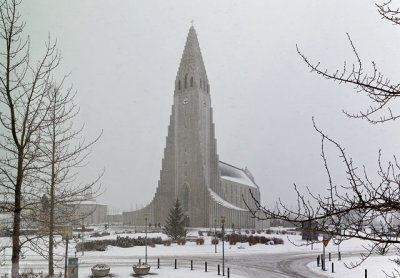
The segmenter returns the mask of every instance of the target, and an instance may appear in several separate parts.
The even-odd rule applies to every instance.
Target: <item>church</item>
[[[145,213],[149,218],[148,223],[164,225],[170,210],[176,199],[180,200],[185,216],[186,227],[212,227],[220,224],[221,215],[225,217],[225,225],[230,228],[255,228],[256,220],[252,218],[245,202],[251,207],[255,207],[250,193],[260,202],[260,190],[253,176],[247,168],[242,169],[219,160],[215,135],[215,126],[213,122],[213,110],[211,106],[211,91],[196,32],[192,25],[189,31],[175,82],[172,110],[170,120],[158,186],[152,202],[140,210],[122,213],[124,225],[143,225]]]

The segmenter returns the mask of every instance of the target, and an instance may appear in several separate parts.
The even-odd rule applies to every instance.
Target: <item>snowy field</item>
[[[358,277],[363,278],[365,277],[365,270],[367,270],[367,277],[376,278],[385,278],[387,277],[383,271],[390,275],[395,274],[394,270],[397,264],[390,260],[396,258],[395,256],[375,256],[371,257],[360,266],[352,269],[350,269],[345,265],[350,266],[351,262],[355,263],[355,262],[359,261],[359,257],[353,256],[355,257],[347,257],[338,262],[337,257],[330,262],[327,259],[326,266],[326,271],[322,271],[321,267],[317,267],[317,262],[310,262],[307,266],[311,269],[316,273],[326,275],[327,277],[338,278],[354,278]],[[334,264],[334,273],[332,273],[332,261]],[[399,267],[396,268],[400,269]]]
[[[195,278],[211,278],[222,277],[217,275],[217,272],[213,271],[204,272],[204,270],[197,269],[191,270],[187,268],[181,268],[175,269],[171,268],[163,267],[159,269],[153,267],[148,275],[151,276],[156,276],[164,278],[188,278],[186,277]],[[126,267],[113,267],[110,273],[111,276],[122,277],[126,277],[131,276],[136,277],[131,267],[124,266]],[[79,277],[91,277],[91,271],[89,267],[79,269]],[[243,277],[233,274],[229,277],[236,278],[240,278]]]
[[[327,261],[326,272],[317,267],[316,258],[322,252],[322,243],[316,243],[311,246],[302,241],[300,235],[266,234],[254,234],[260,236],[283,238],[284,245],[268,245],[258,244],[251,246],[247,243],[238,243],[234,245],[225,244],[225,256],[228,262],[230,258],[239,258],[249,255],[275,254],[284,258],[285,254],[305,254],[310,255],[316,259],[309,262],[308,267],[317,274],[324,275],[328,277],[364,277],[364,268],[368,269],[368,277],[385,277],[382,268],[391,273],[396,265],[386,257],[371,257],[359,267],[355,269],[347,269],[343,263],[357,262],[357,255],[363,250],[362,246],[363,242],[359,240],[350,240],[342,242],[338,247],[332,239],[326,248],[326,255],[328,259],[328,253],[332,253],[332,260],[335,264],[335,273],[331,273],[331,262]],[[215,246],[211,244],[212,237],[203,234],[204,245],[197,245],[192,241],[188,241],[185,246],[174,243],[170,246],[158,245],[154,247],[148,247],[148,260],[152,267],[151,273],[160,277],[185,277],[189,275],[193,278],[200,277],[217,277],[217,264],[222,262],[222,246],[221,241],[217,246],[217,253],[215,253]],[[79,277],[91,277],[90,267],[101,262],[111,265],[111,273],[113,277],[122,277],[133,276],[132,266],[140,259],[144,262],[145,246],[138,246],[127,248],[121,248],[109,245],[106,251],[85,251],[83,255],[80,251],[75,254],[75,246],[81,239],[71,241],[69,247],[69,257],[76,256],[79,260]],[[46,273],[47,261],[27,249],[20,264],[22,269],[32,269],[37,273],[41,271]],[[87,235],[84,241],[93,240],[114,239],[118,236],[127,236],[132,238],[145,237],[145,233],[125,233],[112,231],[109,236],[91,238]],[[63,271],[65,247],[64,243],[56,246],[57,260],[57,266],[56,273]],[[4,254],[0,254],[0,260],[6,261],[0,268],[0,278],[6,273],[10,273],[10,261],[11,249]],[[232,277],[243,277],[243,271],[239,271],[238,266],[227,263],[226,267],[230,268]],[[159,233],[148,233],[149,238],[161,237],[163,239],[167,239],[166,235]],[[200,237],[198,231],[193,231],[187,236],[192,239]],[[0,238],[0,245],[10,244],[8,238]],[[208,273],[204,272],[204,261],[208,260]],[[178,269],[174,270],[174,258],[178,259]],[[194,260],[194,270],[190,271],[190,260]],[[339,249],[343,259],[339,262],[337,258]],[[157,261],[160,257],[160,269],[157,269]],[[242,229],[241,233],[246,234]]]

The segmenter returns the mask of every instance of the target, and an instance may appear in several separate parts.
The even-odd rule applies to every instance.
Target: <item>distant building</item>
[[[213,111],[211,105],[210,87],[199,45],[195,29],[191,26],[181,60],[175,83],[174,101],[168,131],[158,186],[154,197],[150,204],[139,211],[123,212],[123,222],[127,225],[144,225],[144,214],[149,214],[149,223],[164,225],[170,209],[176,199],[180,199],[185,216],[186,226],[197,227],[209,227],[220,224],[220,219],[223,215],[226,220],[225,225],[230,228],[255,227],[257,222],[252,218],[247,206],[255,208],[251,193],[256,200],[260,200],[260,190],[253,176],[247,168],[242,169],[219,160],[213,120]]]
[[[107,217],[107,223],[110,224],[119,225],[123,223],[123,221],[122,214],[108,214]]]
[[[74,219],[74,224],[79,225],[83,224],[87,225],[94,224],[102,224],[107,223],[107,205],[97,203],[95,199],[91,199],[93,200],[83,201],[78,203],[74,205],[74,211],[75,215]]]

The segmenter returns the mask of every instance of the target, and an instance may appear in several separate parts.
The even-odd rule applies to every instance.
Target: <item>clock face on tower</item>
[[[183,100],[183,104],[186,105],[189,101],[189,100],[186,96]]]

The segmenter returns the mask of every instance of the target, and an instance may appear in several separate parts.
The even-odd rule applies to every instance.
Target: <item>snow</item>
[[[157,275],[157,276],[165,278],[188,278],[186,277],[195,278],[205,278],[222,277],[217,275],[217,273],[214,269],[204,273],[204,269],[194,268],[194,270],[190,270],[190,268],[181,268],[175,269],[172,267],[162,267],[158,270],[156,265],[150,269],[149,276]],[[109,275],[112,277],[135,277],[132,266],[114,266],[110,271]],[[79,272],[79,277],[91,277],[91,272],[90,268],[80,268],[78,272]],[[243,278],[235,274],[231,274],[230,277],[237,278]]]
[[[341,242],[339,248],[342,254],[342,261],[337,260],[338,245],[332,239],[326,248],[327,271],[323,271],[315,265],[318,254],[322,254],[322,243],[314,243],[312,247],[304,243],[299,235],[254,234],[260,236],[284,238],[285,244],[281,245],[266,245],[258,244],[251,246],[246,243],[238,243],[234,245],[225,244],[225,258],[239,258],[244,255],[255,254],[274,254],[283,258],[287,254],[315,254],[315,260],[309,262],[308,267],[317,273],[333,278],[364,277],[364,268],[368,269],[368,277],[385,277],[382,268],[389,273],[397,266],[389,260],[392,256],[376,256],[370,258],[359,267],[355,269],[347,269],[343,263],[358,262],[357,254],[363,251],[363,241],[354,239]],[[193,278],[202,277],[217,277],[216,262],[220,261],[222,246],[221,241],[217,246],[217,253],[213,252],[215,247],[211,242],[212,236],[203,236],[205,242],[203,246],[189,241],[184,245],[178,245],[174,242],[171,246],[157,245],[153,248],[148,246],[148,262],[152,267],[150,272],[161,277],[185,277],[189,275]],[[130,248],[121,248],[109,245],[106,251],[85,251],[83,255],[80,251],[75,254],[75,245],[79,240],[70,240],[69,257],[77,256],[79,260],[79,277],[88,277],[92,274],[90,268],[97,264],[104,263],[109,265],[111,269],[110,274],[119,277],[127,277],[133,274],[132,266],[137,263],[140,258],[142,263],[144,262],[145,246],[137,246]],[[36,271],[46,272],[47,266],[46,260],[28,250],[25,254],[25,258],[21,260],[21,269],[28,269],[32,268]],[[65,244],[60,244],[55,247],[57,265],[61,268],[56,269],[56,274],[62,271],[65,249]],[[6,254],[0,253],[0,263],[6,257],[5,264],[0,267],[0,277],[10,270],[11,266],[10,261],[11,249],[7,249]],[[127,233],[117,234],[111,230],[111,235],[97,238],[90,238],[86,235],[84,240],[111,239],[117,236],[144,237],[145,233]],[[331,264],[328,260],[328,252],[332,253],[332,260],[335,264],[335,273],[331,273]],[[227,265],[231,270],[231,277],[240,278],[235,271],[236,265]],[[9,238],[0,238],[0,247],[11,243]],[[159,232],[147,234],[149,238],[161,236],[165,240],[165,235]],[[209,258],[209,272],[204,273],[204,261]],[[198,236],[198,230],[188,232],[190,237]],[[178,269],[175,271],[173,258],[178,258]],[[194,259],[194,271],[190,270],[190,259]],[[157,270],[157,258],[161,259],[161,267]],[[243,229],[240,233],[245,234]],[[207,229],[202,229],[204,233]]]
[[[97,270],[105,270],[110,268],[108,265],[104,264],[97,264],[93,266],[92,269]]]
[[[257,186],[247,175],[243,170],[221,161],[219,163],[219,168],[221,172],[221,178],[227,180],[241,184],[247,185],[248,186],[257,188]]]
[[[208,189],[213,199],[218,203],[223,206],[227,208],[233,209],[241,211],[247,211],[247,210],[236,206],[228,202],[223,199],[216,193],[209,188]]]
[[[350,266],[351,262],[355,263],[361,260],[357,256],[351,257],[342,258],[342,260],[338,261],[336,256],[332,261],[329,261],[327,256],[326,263],[326,271],[322,271],[321,267],[317,267],[317,262],[315,261],[308,264],[309,268],[317,273],[326,275],[327,277],[338,278],[346,278],[361,277],[365,277],[365,269],[367,269],[367,273],[368,277],[378,278],[382,277],[383,278],[387,277],[383,271],[383,269],[386,273],[391,274],[394,269],[397,265],[390,259],[395,259],[395,256],[376,256],[369,257],[361,266],[351,269],[347,268]],[[334,263],[334,269],[335,273],[332,273],[332,262]]]

